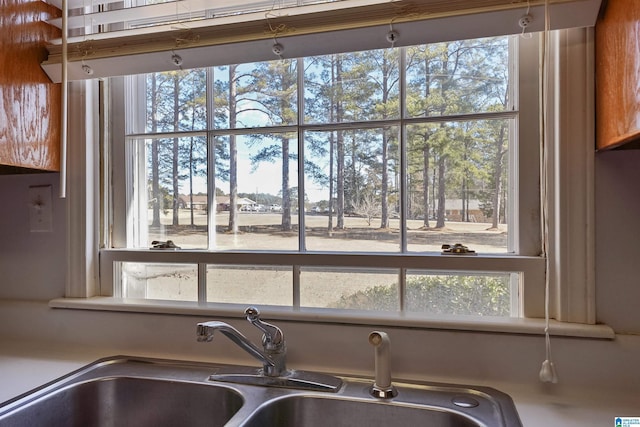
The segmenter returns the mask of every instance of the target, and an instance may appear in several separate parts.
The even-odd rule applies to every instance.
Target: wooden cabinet
[[[630,148],[640,148],[640,0],[608,0],[603,5],[603,10],[596,26],[596,149],[605,149],[621,147]]]
[[[0,159],[0,172],[15,171],[14,167],[53,171],[58,171],[60,163],[59,145],[60,137],[60,105],[61,89],[59,84],[53,84],[42,70],[40,64],[46,57],[46,40],[60,36],[60,31],[44,22],[51,17],[59,15],[59,11],[54,7],[41,1],[17,0],[0,0],[2,6],[0,14]]]

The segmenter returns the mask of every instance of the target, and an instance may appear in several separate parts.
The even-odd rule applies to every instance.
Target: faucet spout
[[[264,365],[275,366],[274,362],[240,332],[229,324],[219,321],[208,321],[210,322],[199,323],[197,326],[197,340],[201,342],[208,342],[212,341],[214,333],[217,329],[219,331],[244,350],[252,356],[263,363]]]
[[[377,331],[372,331],[369,336],[369,341],[371,345],[375,347],[375,381],[369,392],[375,397],[382,398],[390,398],[397,396],[397,391],[392,384],[390,365],[390,350],[389,352],[390,341],[388,336],[385,332]]]

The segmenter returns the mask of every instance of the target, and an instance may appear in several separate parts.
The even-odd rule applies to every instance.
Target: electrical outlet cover
[[[52,189],[50,185],[45,185],[43,186],[33,186],[29,187],[29,193],[28,204],[29,208],[30,230],[32,232],[51,232],[53,228],[52,211]]]

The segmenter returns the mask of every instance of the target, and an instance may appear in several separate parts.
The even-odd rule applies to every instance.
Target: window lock
[[[174,250],[181,249],[179,246],[175,245],[175,244],[172,240],[162,241],[154,241],[156,240],[152,241],[152,245],[151,249],[169,249]]]
[[[463,255],[476,255],[475,251],[470,249],[466,246],[459,243],[452,245],[446,244],[442,244],[442,254]]]

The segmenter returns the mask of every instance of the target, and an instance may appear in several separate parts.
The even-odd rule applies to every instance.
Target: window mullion
[[[407,129],[404,120],[407,116],[406,95],[406,48],[400,48],[399,78],[400,118],[401,122],[399,128],[400,166],[400,234],[400,249],[401,253],[406,253],[408,244],[407,229],[407,207],[408,184],[407,179],[408,163],[407,152],[408,148],[407,137]],[[399,270],[398,284],[399,306],[400,312],[405,312],[406,288],[406,267]]]
[[[399,128],[400,170],[400,240],[400,251],[403,253],[407,252],[407,228],[406,224],[408,188],[407,181],[408,162],[407,155],[408,148],[407,137],[407,130],[404,121],[407,115],[406,96],[406,48],[399,48],[400,52],[399,75],[400,124]]]
[[[207,274],[207,263],[198,263],[198,276],[197,280],[198,296],[198,304],[205,304],[207,301],[207,280],[206,282]]]
[[[304,81],[304,59],[298,57],[296,70],[297,72],[297,102],[298,106],[297,117],[297,132],[298,154],[297,164],[298,180],[298,240],[298,247],[299,251],[306,251],[305,238],[305,203],[304,196],[305,192],[304,149],[304,143],[305,133],[303,128],[305,104],[304,95],[305,86]],[[299,275],[299,269],[294,272],[294,278]]]
[[[293,265],[293,296],[292,305],[294,309],[299,309],[301,306],[301,294],[300,281],[301,269],[299,265]]]
[[[211,131],[215,126],[215,120],[214,113],[215,109],[214,94],[214,82],[215,72],[213,67],[208,67],[206,71],[206,108],[207,134],[207,195],[208,193],[207,206],[208,211],[207,218],[207,246],[210,251],[216,248],[216,207],[217,205],[215,188],[216,184],[216,150],[215,152],[216,137]]]

